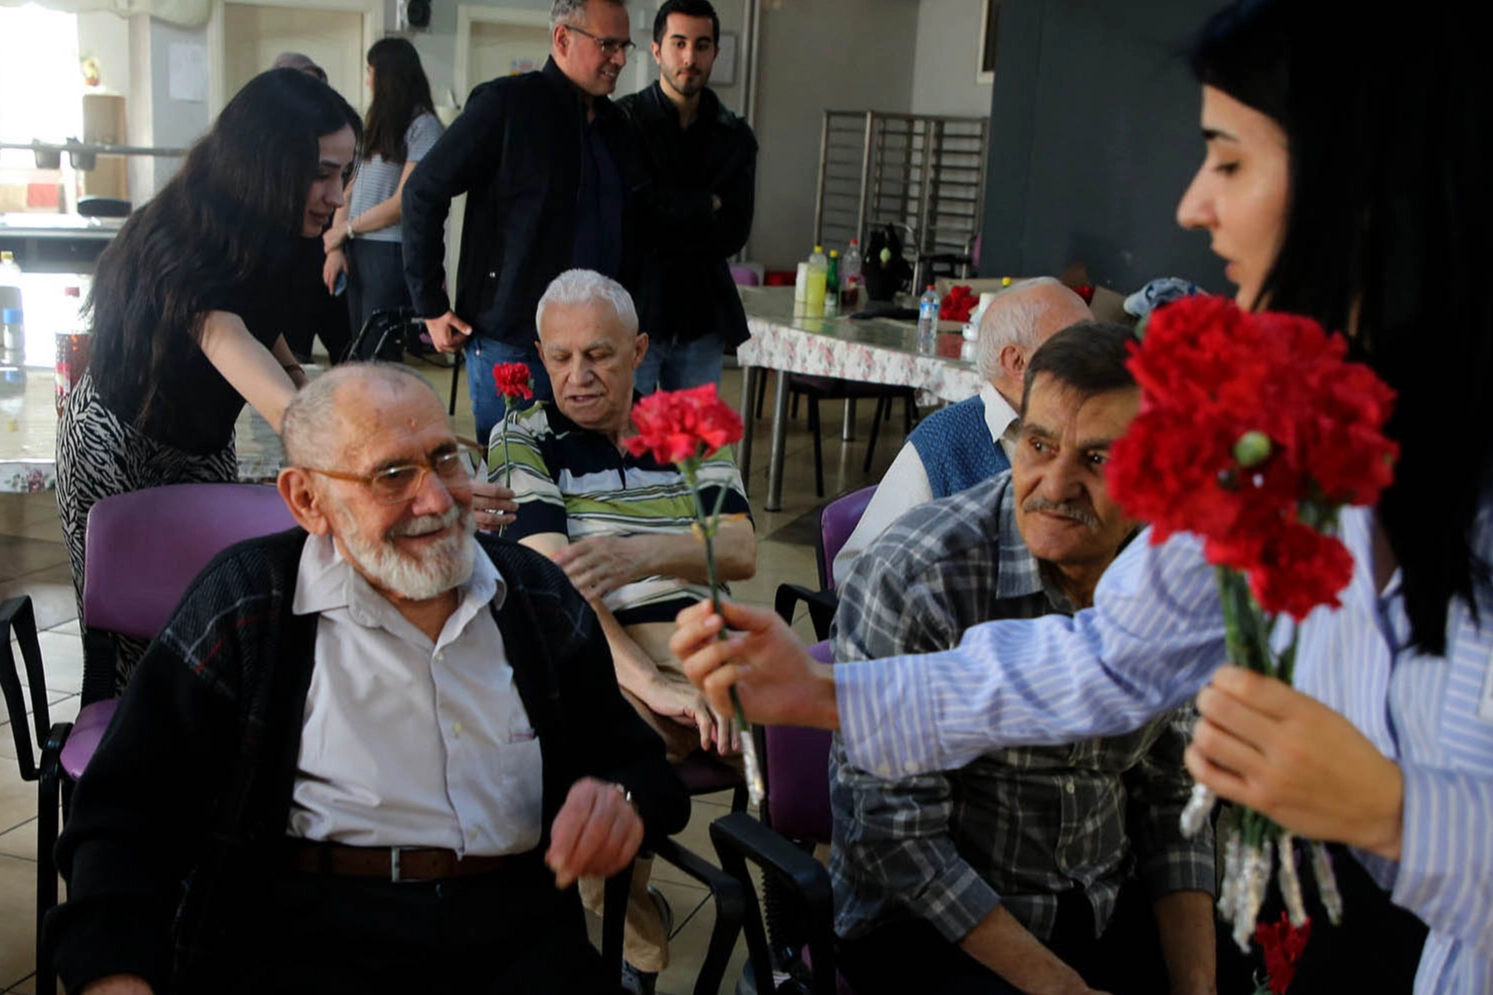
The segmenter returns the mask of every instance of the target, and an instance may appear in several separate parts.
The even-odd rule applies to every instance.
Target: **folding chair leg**
[[[59,829],[58,815],[60,802],[59,789],[61,774],[59,756],[55,753],[43,756],[42,771],[38,784],[36,915],[36,963],[35,990],[38,995],[56,995],[56,978],[52,967],[50,949],[46,946],[43,925],[46,915],[58,903],[57,871],[53,852]]]
[[[879,433],[880,425],[886,412],[891,408],[888,400],[885,396],[878,398],[876,410],[873,416],[870,435],[863,464],[863,473],[870,474],[875,448]]]
[[[755,404],[755,419],[760,419],[762,418],[767,386],[767,371],[763,371],[758,380]],[[785,375],[779,372],[779,376]]]
[[[808,426],[813,441],[815,480],[815,496],[822,498],[824,494],[823,465],[820,413],[818,399],[811,395],[807,398],[808,410]]]

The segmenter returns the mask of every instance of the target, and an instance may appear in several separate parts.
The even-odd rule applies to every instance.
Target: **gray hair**
[[[982,379],[993,382],[1002,375],[1001,353],[1008,345],[1030,350],[1038,346],[1038,327],[1042,317],[1052,306],[1052,302],[1033,298],[1028,291],[1041,287],[1066,287],[1057,278],[1042,276],[1019,281],[997,293],[982,316],[977,345],[977,367]],[[1082,305],[1082,299],[1075,294],[1072,298]]]
[[[551,305],[578,306],[601,302],[610,306],[626,330],[635,335],[639,330],[639,321],[633,300],[627,290],[614,280],[598,272],[584,269],[572,269],[562,273],[551,282],[538,303],[535,315],[535,330],[542,329],[542,321],[546,308]]]
[[[327,75],[324,70],[309,57],[301,53],[295,52],[284,52],[276,57],[271,68],[276,69],[294,69],[314,76],[324,82],[327,82]]]
[[[574,24],[584,19],[585,7],[588,0],[553,0],[549,21],[551,29],[562,24]],[[624,0],[604,0],[617,6],[625,6]]]
[[[440,402],[440,395],[429,382],[415,372],[399,364],[382,362],[350,362],[338,366],[312,380],[294,396],[284,412],[281,427],[281,442],[287,465],[328,469],[339,454],[332,451],[335,435],[344,420],[339,408],[337,396],[342,387],[375,384],[396,390],[418,385],[429,391]]]

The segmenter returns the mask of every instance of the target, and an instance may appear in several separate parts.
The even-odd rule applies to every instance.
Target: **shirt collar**
[[[292,610],[295,615],[317,614],[340,609],[348,609],[360,624],[373,626],[388,612],[398,612],[393,604],[375,589],[340,553],[332,537],[328,535],[309,535],[301,555]],[[489,603],[500,609],[506,597],[506,583],[484,550],[478,545],[471,576],[459,587],[460,597],[457,614],[470,616]]]
[[[979,394],[983,403],[986,425],[993,442],[1004,445],[1009,450],[1014,443],[1015,432],[1019,419],[1019,415],[989,381],[981,383]]]

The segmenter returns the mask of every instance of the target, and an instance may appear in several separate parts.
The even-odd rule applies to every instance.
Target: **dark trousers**
[[[617,995],[619,979],[605,977],[600,956],[589,941],[576,889],[556,891],[552,876],[537,857],[518,869],[436,883],[401,883],[336,876],[286,873],[275,880],[268,912],[260,926],[251,930],[230,977],[217,991],[319,995],[340,992],[441,992],[488,995]]]
[[[840,968],[858,995],[900,995],[915,992],[931,995],[1021,995],[1020,991],[946,939],[925,919],[883,924],[862,937],[840,943]],[[1058,921],[1048,947],[1083,977],[1091,987],[1117,995],[1154,995],[1166,992],[1169,987],[1151,905],[1137,884],[1123,889],[1104,935],[1094,938],[1092,907],[1080,894],[1065,897],[1060,906]]]
[[[377,311],[412,307],[403,271],[401,243],[355,239],[345,244],[349,270],[346,296],[349,317],[354,336],[363,328],[370,316]],[[371,348],[374,343],[368,342],[365,347]]]

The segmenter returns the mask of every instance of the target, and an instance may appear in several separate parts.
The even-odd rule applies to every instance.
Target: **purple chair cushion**
[[[731,265],[730,272],[734,283],[739,286],[757,286],[761,283],[755,270],[749,267],[736,265]]]
[[[766,748],[765,766],[772,829],[789,838],[830,842],[832,823],[828,781],[828,758],[832,734],[823,730],[789,726],[770,726],[765,728]],[[828,641],[821,641],[810,648],[810,655],[820,662],[833,662]]]
[[[148,641],[161,629],[193,579],[218,552],[240,541],[290,528],[296,524],[276,488],[263,485],[226,483],[218,484],[181,484],[147,489],[106,498],[94,504],[87,519],[83,625]]]
[[[824,559],[826,566],[833,564],[834,560],[854,530],[876,490],[876,486],[872,485],[830,502],[821,514],[821,534],[824,551]],[[833,588],[833,576],[826,574],[826,587]]]
[[[75,781],[80,777],[95,751],[117,708],[118,699],[111,699],[84,706],[80,711],[67,738],[60,755],[61,766],[68,776]]]

